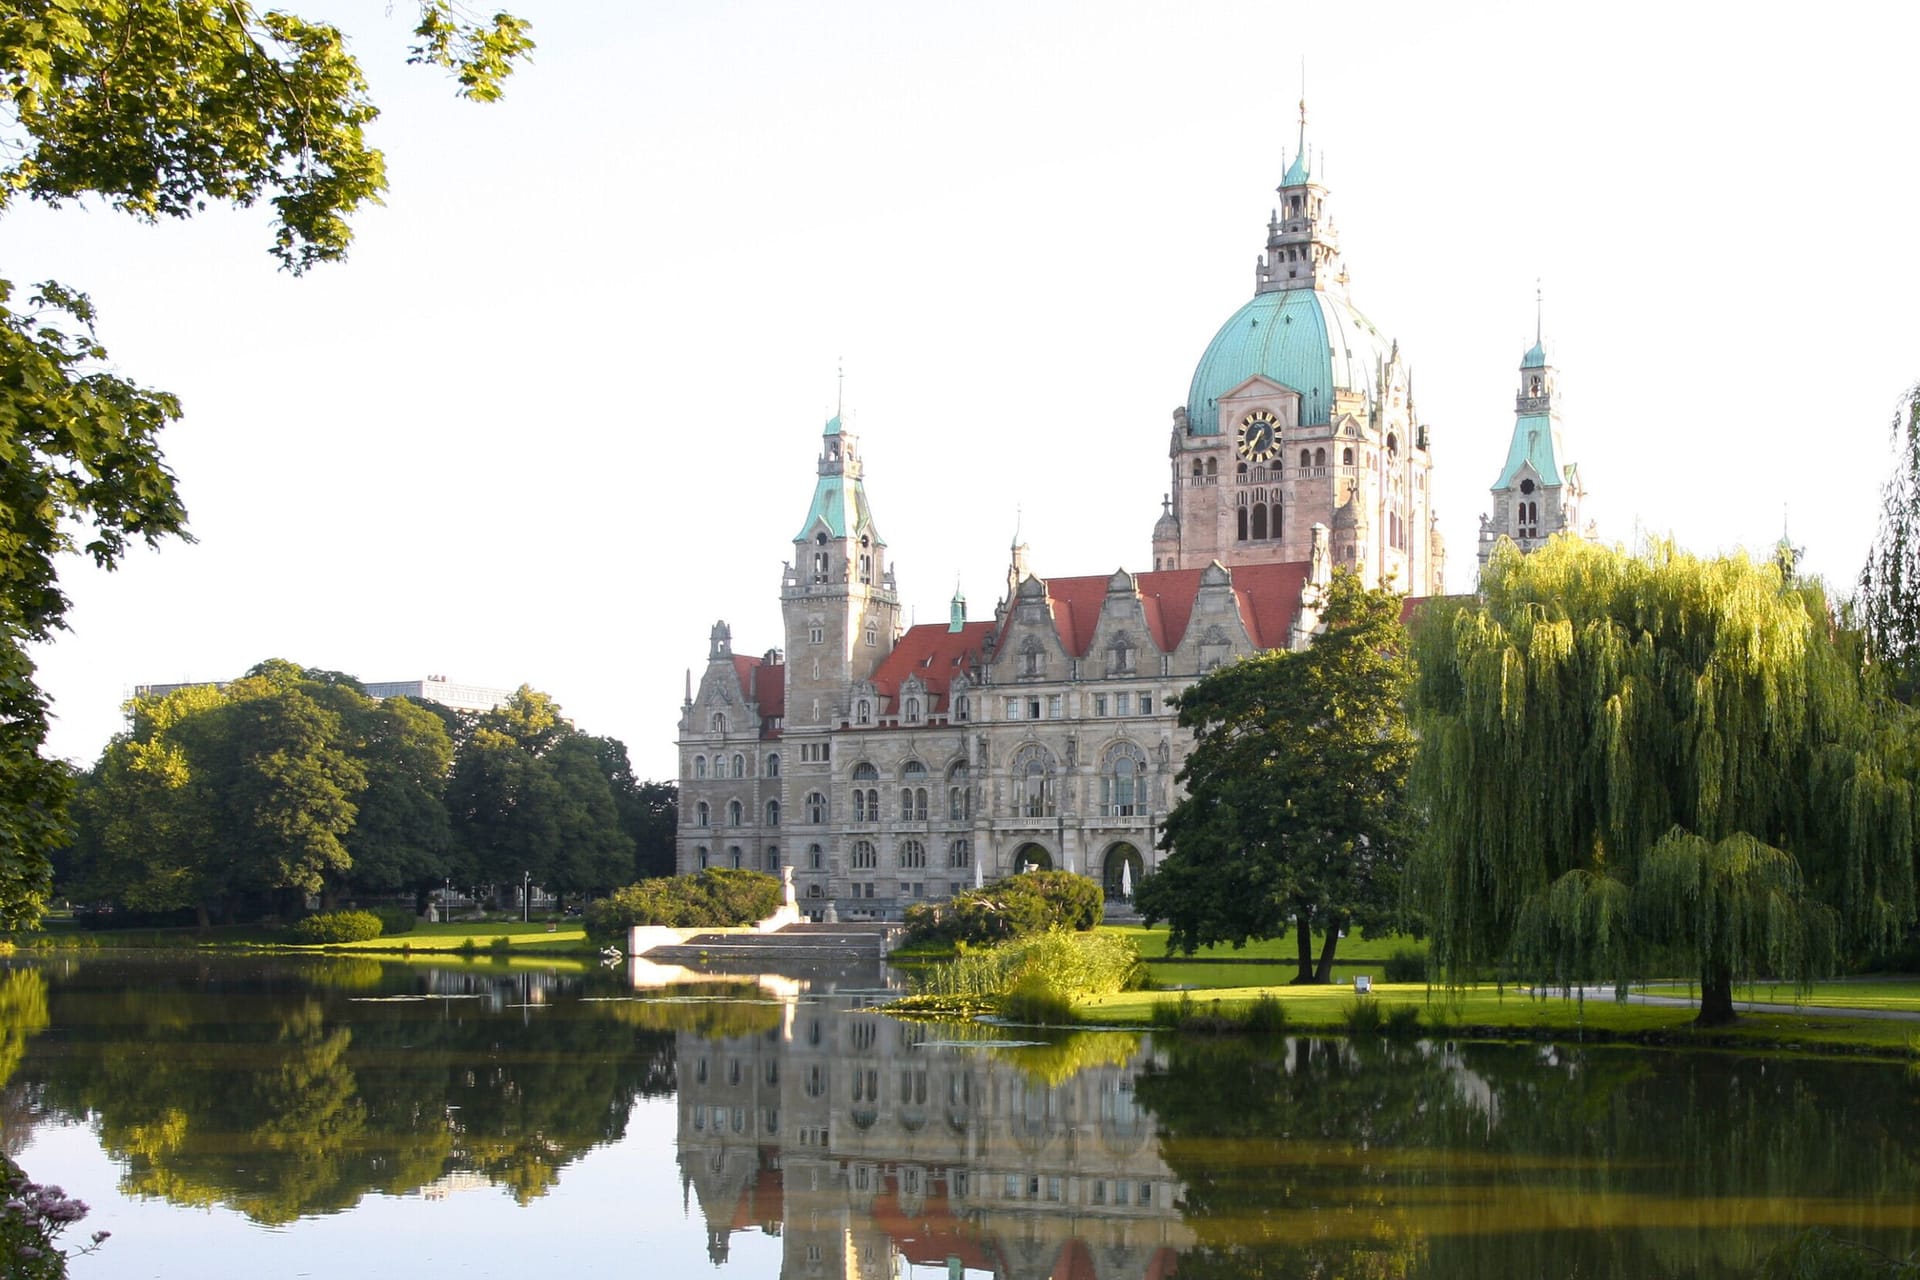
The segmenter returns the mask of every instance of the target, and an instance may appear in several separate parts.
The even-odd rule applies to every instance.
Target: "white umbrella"
[[[1122,873],[1120,882],[1121,896],[1124,900],[1130,900],[1132,895],[1131,862],[1123,862]]]

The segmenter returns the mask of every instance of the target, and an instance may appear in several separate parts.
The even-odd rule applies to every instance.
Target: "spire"
[[[1299,128],[1297,145],[1293,160],[1283,176],[1281,186],[1285,187],[1306,184],[1310,179],[1311,173],[1305,136],[1307,116],[1303,62],[1302,75],[1302,94],[1299,104]]]
[[[1543,341],[1543,291],[1537,277],[1536,284],[1536,335],[1534,344],[1524,355],[1522,369],[1546,367],[1547,362]]]
[[[959,633],[964,629],[966,622],[966,600],[962,593],[958,576],[956,576],[956,585],[954,594],[950,602],[950,616],[949,633]]]

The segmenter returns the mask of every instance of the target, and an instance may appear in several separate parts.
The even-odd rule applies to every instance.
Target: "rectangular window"
[[[1090,1185],[1090,1204],[1097,1206],[1103,1206],[1106,1202],[1106,1184],[1104,1180],[1094,1180]]]
[[[1011,721],[1020,720],[1022,706],[1021,699],[1010,697],[1005,700],[1005,719]]]
[[[1144,716],[1149,716],[1153,714],[1153,695],[1148,693],[1142,693],[1140,696],[1140,714]]]
[[[1019,1197],[1020,1180],[1018,1174],[1007,1174],[1004,1179],[1003,1192],[1005,1198],[1015,1199]]]
[[[1117,1206],[1124,1206],[1128,1203],[1127,1192],[1127,1186],[1125,1182],[1115,1181],[1114,1186],[1113,1203]]]
[[[1056,1176],[1048,1177],[1046,1199],[1057,1202],[1062,1199],[1062,1179]]]
[[[956,1170],[951,1175],[951,1192],[954,1197],[964,1199],[969,1193],[969,1174],[965,1171]]]
[[[1116,716],[1127,716],[1131,714],[1131,694],[1124,692],[1120,692],[1115,695]]]
[[[1094,697],[1094,716],[1099,717],[1104,717],[1108,715],[1108,696],[1103,693],[1096,693]]]
[[[1063,695],[1055,694],[1048,697],[1047,713],[1049,718],[1056,719],[1061,718],[1063,710]]]
[[[1041,1178],[1037,1175],[1028,1177],[1027,1198],[1036,1200],[1040,1198],[1041,1186]]]
[[[1042,718],[1042,704],[1038,698],[1028,699],[1027,708],[1027,719],[1038,720]]]
[[[956,896],[962,892],[962,886],[961,882],[949,882],[949,889],[950,896]]]
[[[1153,1203],[1152,1196],[1153,1185],[1149,1182],[1140,1182],[1137,1202],[1141,1207],[1149,1206]]]
[[[822,627],[815,626],[810,628],[809,633],[809,642],[816,645],[824,643],[824,631]]]

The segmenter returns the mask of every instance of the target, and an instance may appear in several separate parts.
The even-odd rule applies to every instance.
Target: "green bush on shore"
[[[991,944],[1035,935],[1054,929],[1089,931],[1101,920],[1105,898],[1097,881],[1065,870],[1020,873],[962,893],[945,902],[918,903],[906,908],[909,945]]]
[[[1073,1021],[1072,1006],[1076,1000],[1135,988],[1144,978],[1144,967],[1132,940],[1114,935],[1056,929],[1035,936],[1004,942],[983,950],[969,951],[939,966],[916,982],[914,994],[893,1006],[907,1012],[997,1012],[1025,1020],[1059,1024]]]
[[[629,928],[638,925],[659,925],[687,928],[716,928],[749,924],[770,917],[785,899],[781,879],[767,873],[727,868],[710,868],[696,875],[647,879],[625,887],[587,906],[584,919],[587,935],[596,945],[625,944]]]
[[[379,917],[361,909],[310,915],[293,924],[291,931],[297,941],[304,944],[323,944],[368,941],[382,936],[383,925]]]

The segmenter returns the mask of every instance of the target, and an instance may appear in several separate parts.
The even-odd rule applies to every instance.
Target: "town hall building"
[[[801,910],[813,916],[897,918],[906,907],[1029,868],[1063,868],[1100,879],[1110,900],[1125,896],[1158,862],[1157,842],[1191,738],[1178,727],[1170,700],[1208,670],[1262,650],[1304,648],[1318,628],[1324,591],[1336,566],[1418,597],[1442,592],[1446,556],[1432,503],[1433,442],[1415,407],[1407,358],[1354,305],[1325,187],[1315,178],[1303,138],[1280,184],[1250,300],[1225,321],[1204,351],[1170,429],[1170,480],[1141,571],[1046,577],[1015,536],[1002,595],[989,616],[974,618],[956,591],[947,622],[903,628],[895,568],[869,493],[858,440],[837,415],[824,426],[813,489],[779,585],[785,632],[779,647],[738,654],[726,623],[713,626],[705,672],[688,680],[679,724],[678,872],[721,866],[792,872]],[[1525,546],[1571,524],[1581,491],[1573,468],[1562,470],[1552,371],[1538,342],[1523,363],[1522,425],[1493,496],[1501,530]]]

